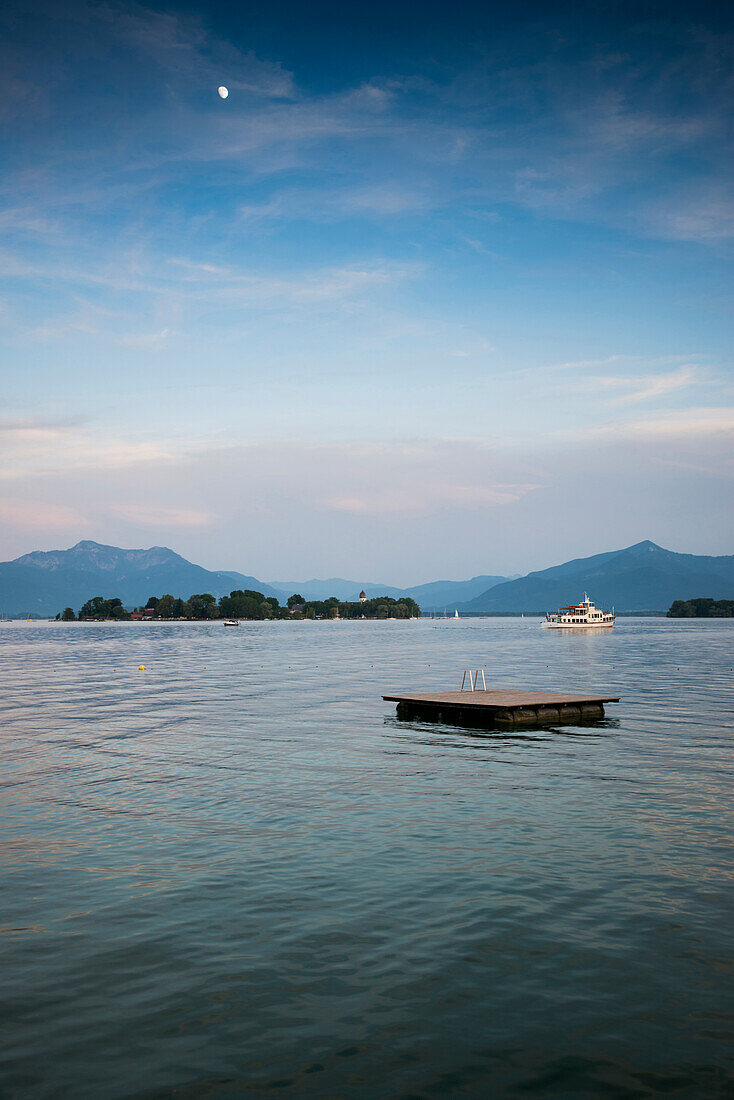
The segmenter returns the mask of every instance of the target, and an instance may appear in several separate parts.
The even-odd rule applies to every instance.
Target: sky
[[[123,546],[167,545],[208,568],[238,570],[261,578],[339,576],[403,585],[476,575],[520,573],[647,539],[683,553],[734,553],[734,374],[732,370],[734,20],[729,5],[650,3],[295,3],[282,0],[217,5],[9,1],[0,23],[0,558],[71,545],[83,537]]]

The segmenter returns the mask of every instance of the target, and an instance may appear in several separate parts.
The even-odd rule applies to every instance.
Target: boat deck
[[[511,727],[525,727],[549,724],[570,724],[598,720],[604,717],[604,704],[620,701],[618,697],[607,695],[591,695],[583,693],[553,693],[497,688],[498,689],[421,693],[398,693],[382,695],[385,701],[397,703],[398,718],[446,722],[461,725]]]

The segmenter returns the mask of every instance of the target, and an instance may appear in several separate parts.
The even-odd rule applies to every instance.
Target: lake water
[[[217,624],[3,624],[0,628],[0,726],[2,730],[0,978],[0,1093],[4,1098],[227,1097],[289,1094],[294,1097],[731,1097],[734,1093],[733,877],[734,621],[621,619],[613,631],[570,634],[544,630],[535,619],[398,622],[250,623],[230,631]],[[398,722],[382,691],[458,686],[462,668],[483,666],[492,685],[620,694],[597,727],[477,734],[441,725]]]

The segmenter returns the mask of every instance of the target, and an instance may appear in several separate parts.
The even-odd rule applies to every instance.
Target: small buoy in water
[[[146,670],[146,666],[144,665],[139,665],[138,667],[139,671],[144,671]]]

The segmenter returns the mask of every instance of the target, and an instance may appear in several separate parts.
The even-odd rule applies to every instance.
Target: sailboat
[[[459,612],[458,614],[458,609],[455,609],[454,619],[459,619],[460,617]]]

